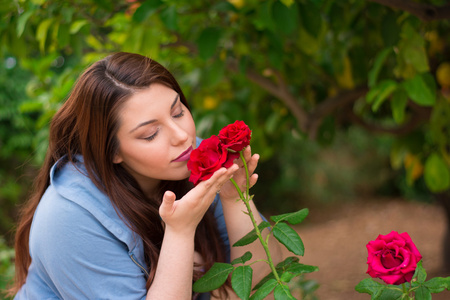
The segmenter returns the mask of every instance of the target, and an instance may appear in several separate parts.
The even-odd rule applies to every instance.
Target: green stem
[[[240,151],[239,153],[245,169],[246,175],[246,186],[247,198],[249,195],[250,184],[249,181],[249,173],[247,164],[243,154],[243,151]]]
[[[409,298],[406,299],[413,300],[414,298],[415,297],[411,297],[410,294],[410,289],[409,291],[405,283],[402,284],[403,294],[404,295],[403,298],[405,295]]]
[[[244,195],[235,181],[232,177],[230,180],[233,183],[246,207],[251,220],[258,238],[264,249],[267,257],[267,261],[277,281],[281,284],[281,281],[274,265],[268,245],[268,241],[266,242],[262,236],[261,232],[255,219],[252,210],[250,206],[250,198],[249,187],[250,189],[248,167],[241,150],[240,156],[244,166],[246,174],[246,195]]]

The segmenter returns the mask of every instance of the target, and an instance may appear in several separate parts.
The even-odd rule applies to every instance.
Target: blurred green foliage
[[[192,106],[199,136],[207,137],[235,119],[245,120],[253,130],[253,151],[261,154],[262,160],[258,172],[264,174],[255,188],[264,207],[273,210],[288,210],[297,208],[303,200],[333,200],[380,191],[411,192],[416,188],[434,193],[448,190],[450,186],[450,24],[447,17],[439,18],[439,7],[448,3],[443,0],[415,1],[418,11],[382,5],[378,1],[354,0],[346,1],[324,0],[175,0],[124,0],[113,2],[101,0],[64,1],[49,0],[0,0],[0,58],[3,67],[0,76],[0,142],[1,146],[0,191],[2,231],[8,226],[15,211],[14,205],[22,199],[29,188],[29,181],[23,182],[17,179],[28,165],[39,166],[45,153],[49,121],[69,92],[77,76],[86,66],[114,51],[138,52],[158,60],[176,75]],[[434,11],[436,16],[422,15],[423,11]]]

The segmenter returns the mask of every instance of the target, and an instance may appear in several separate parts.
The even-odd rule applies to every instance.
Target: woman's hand
[[[257,154],[252,155],[250,146],[248,146],[243,150],[243,155],[247,165],[250,178],[249,182],[250,188],[257,183],[258,175],[254,172],[257,166],[260,156]],[[220,195],[222,202],[229,201],[234,201],[240,198],[239,194],[236,189],[232,182],[228,180],[223,186],[220,190]],[[239,158],[234,162],[239,166],[239,170],[233,174],[233,178],[239,187],[242,192],[245,193],[247,184],[246,173],[242,160]]]
[[[218,191],[220,191],[223,185],[228,182],[235,172],[239,170],[239,166],[237,164],[233,164],[229,169],[222,168],[215,172],[211,178],[205,181],[200,183],[190,191],[182,198],[176,202],[176,195],[170,191],[165,192],[162,203],[159,209],[160,216],[165,223],[167,228],[173,229],[178,232],[185,231],[195,232],[196,227],[201,220],[213,201]]]

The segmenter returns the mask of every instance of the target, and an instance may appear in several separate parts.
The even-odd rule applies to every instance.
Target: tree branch
[[[362,127],[368,131],[373,133],[386,134],[390,134],[396,136],[406,135],[411,132],[417,128],[430,118],[431,110],[430,108],[421,107],[414,104],[413,102],[409,101],[410,106],[412,109],[413,113],[411,117],[408,122],[401,125],[397,127],[385,127],[370,123],[367,122],[360,117],[355,114],[351,109],[348,115],[350,121],[354,122],[353,123]]]
[[[281,76],[275,74],[279,82],[278,86],[271,80],[261,75],[253,70],[247,70],[245,76],[250,80],[272,95],[276,97],[286,105],[296,119],[298,124],[299,129],[305,132],[308,119],[308,115],[304,109],[299,105],[297,99],[289,91],[286,84]],[[239,68],[236,61],[230,61],[228,65],[229,69],[235,72],[239,72]]]
[[[429,4],[420,3],[414,2],[410,0],[369,0],[369,1],[378,3],[382,5],[391,7],[406,11],[416,16],[422,20],[425,21],[439,20],[446,19],[450,19],[450,4],[445,5],[441,6],[436,6]]]
[[[364,86],[348,91],[344,91],[340,93],[333,97],[327,99],[317,105],[311,112],[308,117],[307,129],[308,135],[311,139],[315,139],[317,134],[318,129],[323,118],[331,114],[331,113],[339,108],[346,106],[354,102],[358,99],[366,94],[368,90],[368,88]]]

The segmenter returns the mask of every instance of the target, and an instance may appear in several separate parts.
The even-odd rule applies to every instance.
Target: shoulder
[[[35,215],[35,219],[32,223],[39,221],[43,223],[56,223],[51,226],[60,226],[61,229],[67,226],[82,226],[81,222],[88,224],[94,223],[107,232],[111,234],[124,243],[131,249],[135,247],[139,238],[131,231],[129,226],[124,222],[125,218],[123,218],[113,206],[108,196],[98,189],[89,177],[83,163],[82,158],[78,157],[80,159],[75,163],[63,163],[59,162],[52,168],[50,176],[51,180],[50,185],[42,198]]]

